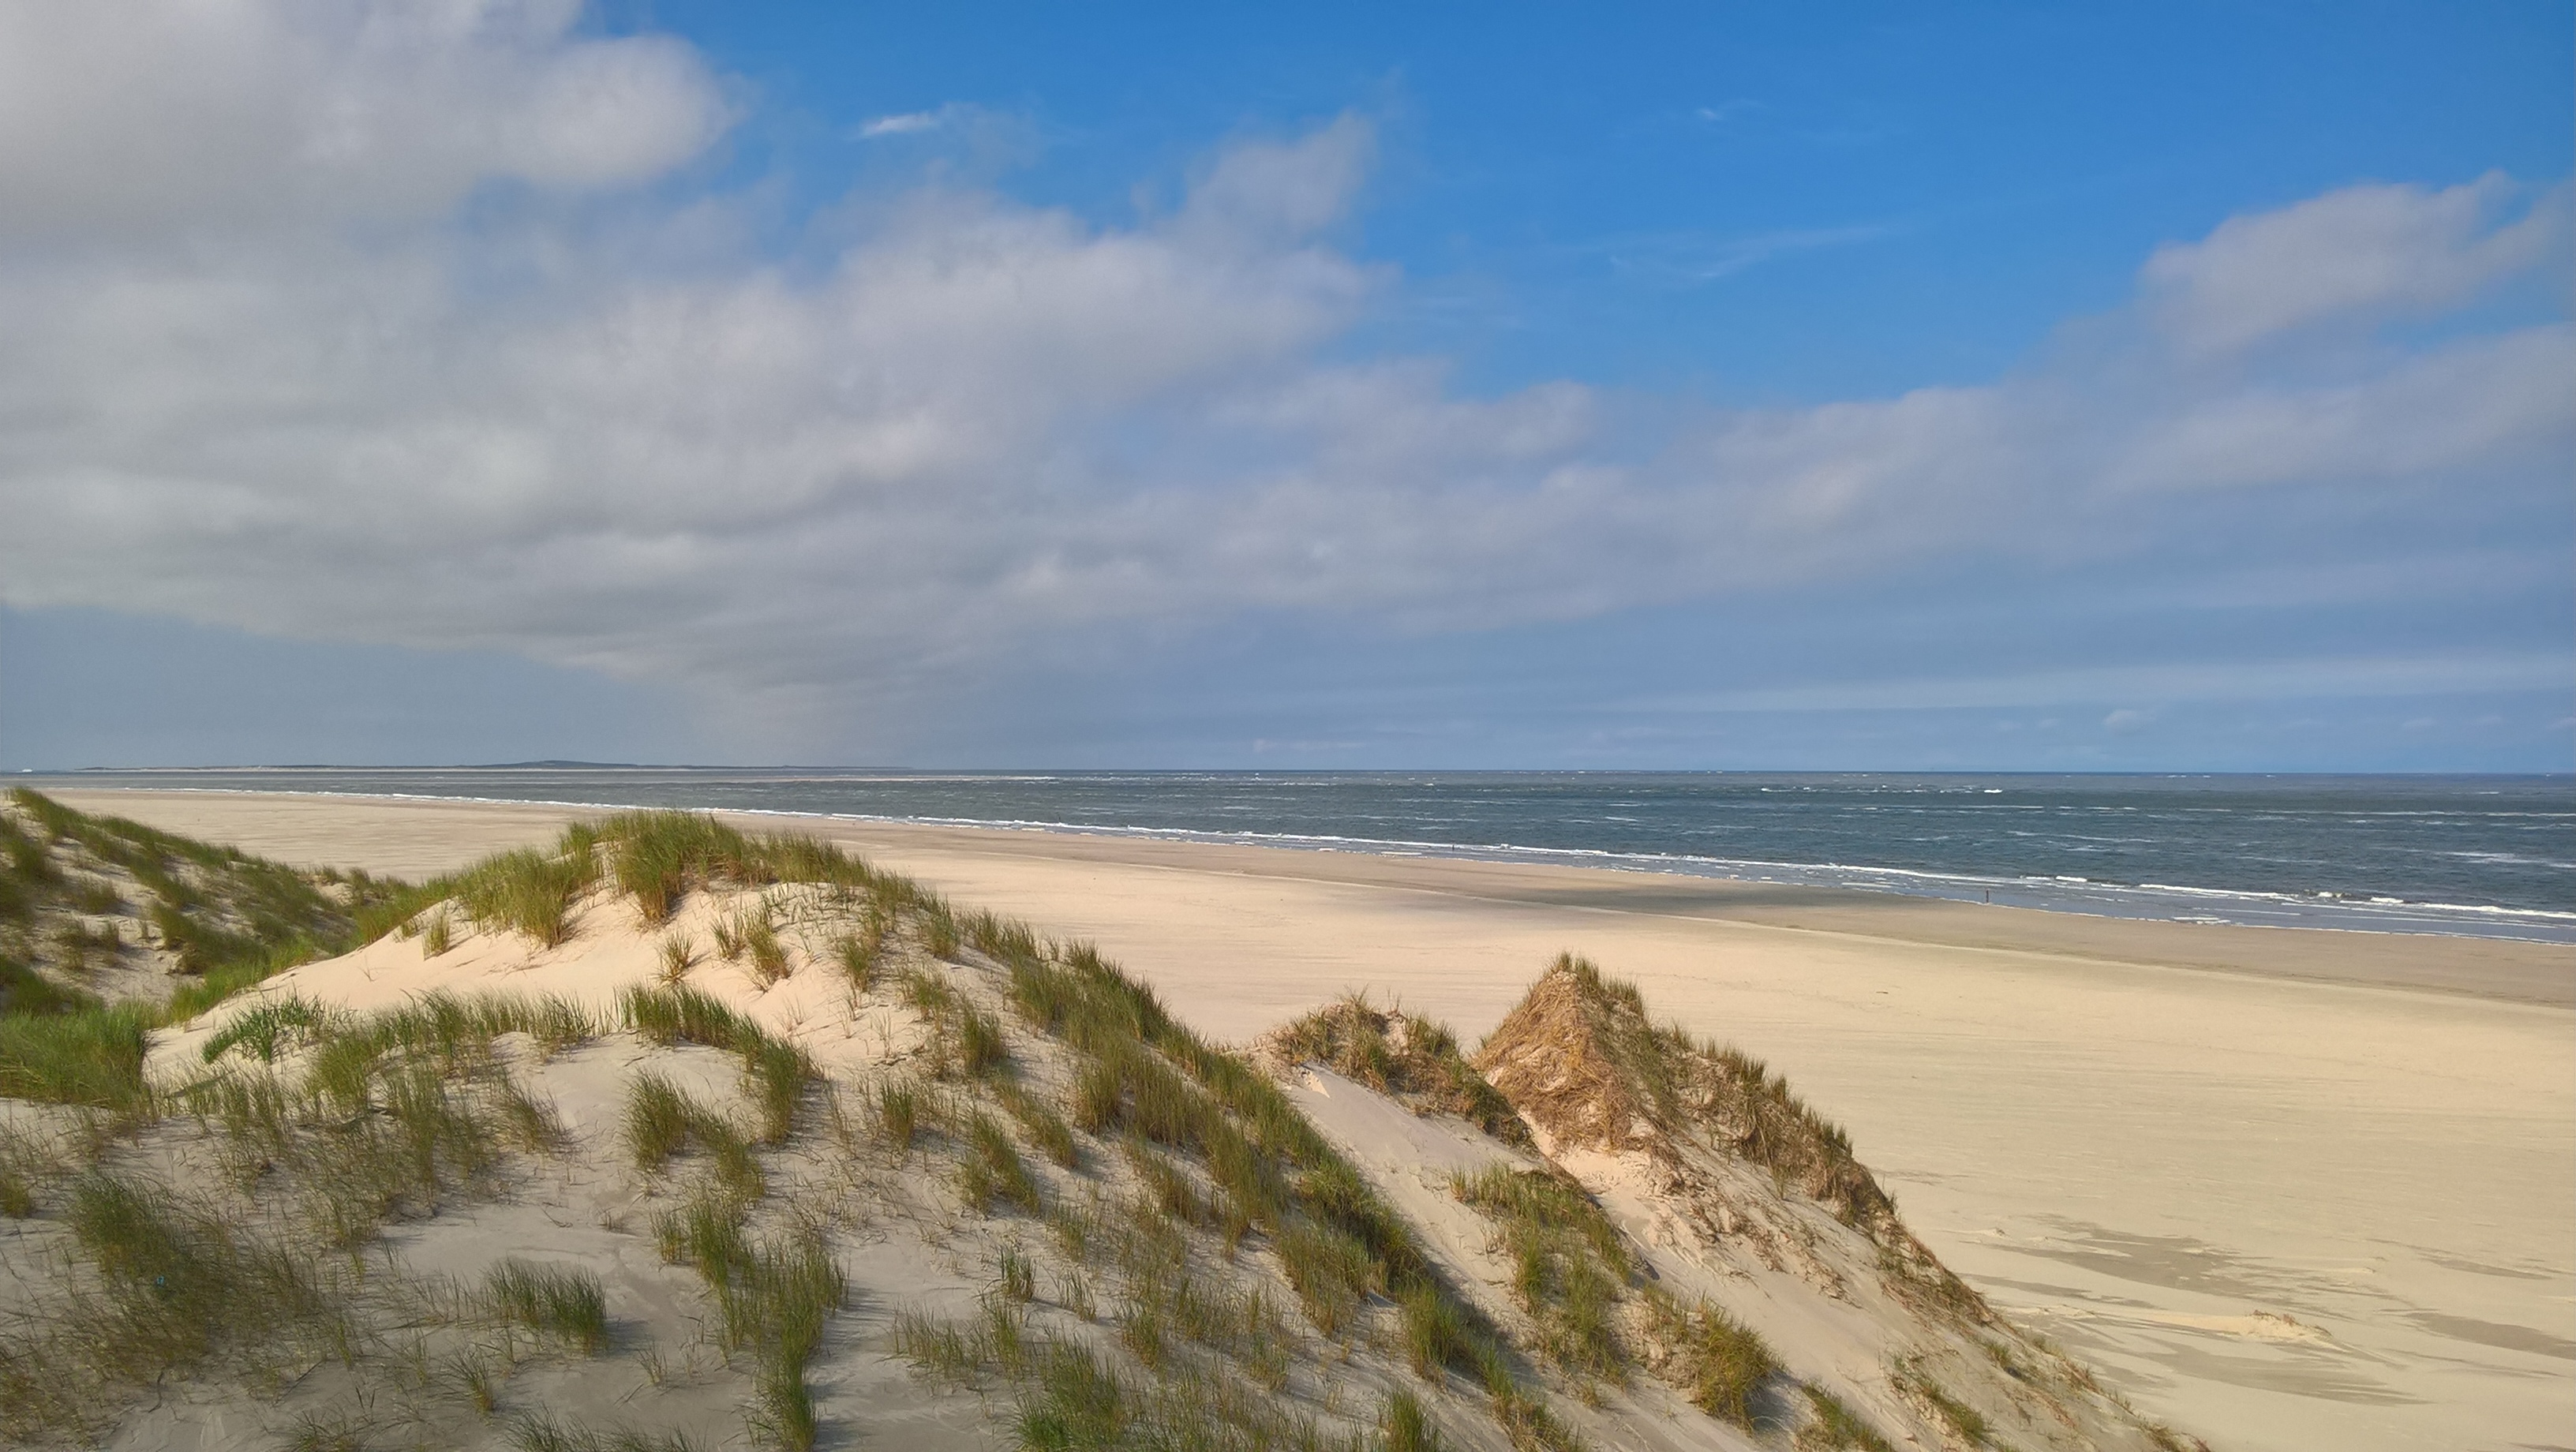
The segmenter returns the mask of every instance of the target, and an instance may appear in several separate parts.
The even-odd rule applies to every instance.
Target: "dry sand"
[[[1638,983],[1658,1010],[1766,1057],[1851,1134],[1920,1236],[1997,1303],[2062,1340],[2148,1411],[2227,1449],[2576,1447],[2576,949],[2527,944],[2129,922],[1631,874],[796,819],[964,899],[1097,941],[1208,1034],[1243,1039],[1343,988],[1374,987],[1475,1036],[1490,1028],[1557,949],[1576,948]],[[296,861],[423,875],[550,835],[565,809],[274,795],[71,791],[62,800]]]

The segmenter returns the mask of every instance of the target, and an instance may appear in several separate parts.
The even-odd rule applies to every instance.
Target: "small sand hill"
[[[354,942],[354,913],[388,896],[388,885],[362,874],[305,873],[231,849],[172,835],[122,818],[86,816],[32,791],[14,788],[0,804],[0,1014],[60,1012],[104,1002],[166,1003],[177,992],[210,1001],[292,957],[338,951]]]
[[[1515,1338],[1599,1409],[1615,1413],[1629,1445],[1736,1445],[1727,1436],[1802,1449],[1953,1448],[2176,1449],[2199,1444],[2136,1416],[2078,1366],[2006,1323],[1913,1237],[1838,1129],[1800,1103],[1755,1060],[1650,1022],[1637,991],[1571,956],[1551,967],[1469,1061],[1441,1027],[1354,998],[1266,1037],[1259,1055],[1291,1085],[1291,1096],[1418,1226],[1460,1284]]]

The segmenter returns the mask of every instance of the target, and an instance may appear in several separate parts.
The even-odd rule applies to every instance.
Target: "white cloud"
[[[2471,339],[2398,360],[2361,380],[2288,388],[2251,386],[2192,401],[2158,420],[2120,471],[2124,479],[2150,485],[2200,487],[2297,481],[2428,478],[2539,447],[2562,449],[2576,422],[2569,386],[2576,381],[2576,331],[2561,323]]]
[[[2566,255],[2571,216],[2571,191],[2561,185],[2532,202],[2519,219],[2499,225],[2496,218],[2525,192],[2500,174],[2437,191],[2418,186],[2374,184],[2349,187],[2270,212],[2232,218],[2199,242],[2166,244],[2151,257],[2142,275],[2157,322],[2189,350],[2214,353],[2240,349],[2278,335],[2340,319],[2363,320],[2436,312],[2468,299],[2496,281]]]
[[[2118,554],[2203,530],[2198,513],[2300,489],[2407,491],[2511,465],[2510,489],[2562,487],[2576,354],[2563,324],[2464,338],[2426,352],[2346,343],[2253,381],[2166,348],[2292,336],[2317,319],[2432,308],[2565,250],[2546,213],[2488,228],[2501,185],[2339,192],[2156,254],[2108,357],[1897,397],[1730,413],[1554,382],[1493,396],[1462,395],[1438,360],[1336,357],[1373,300],[1401,284],[1328,240],[1366,182],[1375,140],[1363,119],[1217,150],[1174,209],[1115,227],[977,192],[928,187],[878,206],[825,267],[789,270],[737,245],[723,195],[584,207],[580,196],[670,176],[722,133],[722,94],[697,57],[670,40],[586,38],[559,3],[326,9],[240,3],[143,9],[114,27],[84,6],[0,10],[0,88],[0,189],[27,202],[0,229],[0,591],[12,605],[102,604],[291,634],[433,646],[494,646],[810,713],[809,729],[864,738],[867,719],[1033,652],[1081,652],[1109,629],[1177,637],[1248,612],[1289,611],[1430,631],[1556,618],[1857,573],[1894,559],[2018,551]],[[492,181],[549,191],[553,205],[492,220],[459,204]],[[2299,260],[2345,282],[2282,301],[2257,284]],[[2442,282],[2387,281],[2395,255],[2451,259]]]
[[[693,50],[667,37],[578,38],[579,0],[461,0],[333,5],[242,0],[139,0],[111,5],[0,5],[0,236],[136,237],[161,229],[437,218],[479,181],[508,181],[576,193],[651,180],[700,153],[725,129],[729,115],[712,78]]]
[[[862,139],[872,139],[923,132],[937,128],[942,122],[942,114],[936,111],[915,112],[884,115],[867,120],[858,127],[857,134]]]
[[[1362,185],[1375,153],[1374,129],[1358,116],[1346,115],[1318,130],[1292,141],[1255,141],[1232,146],[1219,153],[1193,183],[1177,222],[1188,233],[1255,244],[1308,236],[1340,220]]]

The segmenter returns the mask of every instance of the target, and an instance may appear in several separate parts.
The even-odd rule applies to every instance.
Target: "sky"
[[[441,764],[540,759],[916,767],[2565,771],[2576,765],[2576,21],[2564,4],[1237,7],[149,0],[111,8],[0,1],[0,770],[274,763]]]

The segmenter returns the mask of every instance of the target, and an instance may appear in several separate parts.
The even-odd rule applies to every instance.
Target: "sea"
[[[654,768],[545,764],[454,769],[269,769],[21,775],[27,785],[278,791],[610,806],[707,808],[1259,845],[1307,850],[1589,866],[1916,895],[2120,917],[2576,942],[2576,776],[2412,775],[1696,773],[1534,772],[872,772],[804,769]]]

